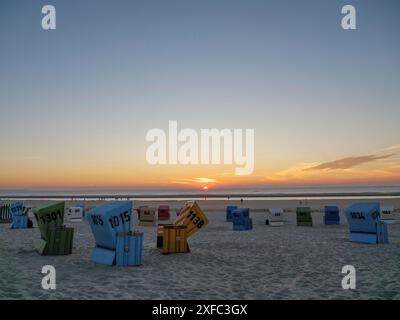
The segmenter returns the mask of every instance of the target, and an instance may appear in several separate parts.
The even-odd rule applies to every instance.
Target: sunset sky
[[[0,1],[0,188],[83,187],[197,187],[322,185],[361,184],[400,184],[400,40],[399,1],[353,0],[349,1],[227,0],[91,1],[16,1]],[[255,129],[255,170],[251,176],[234,176],[235,165],[149,165],[146,161],[146,150],[150,143],[145,141],[146,132],[153,128],[168,129],[168,120],[177,120],[179,128]],[[49,32],[41,29],[41,9],[44,4],[53,4],[57,11],[57,29]],[[342,6],[350,3],[357,8],[357,30],[343,30],[340,23]]]

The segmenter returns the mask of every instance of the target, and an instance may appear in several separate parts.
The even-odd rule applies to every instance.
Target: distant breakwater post
[[[151,129],[147,132],[145,140],[153,143],[146,149],[146,160],[151,165],[211,165],[236,165],[234,175],[249,175],[253,173],[254,169],[254,149],[255,129],[229,129],[225,128],[220,130],[215,128],[211,129],[200,129],[200,136],[197,131],[190,128],[186,128],[179,131],[177,121],[169,121],[167,134],[163,129],[155,128]],[[221,146],[223,150],[223,161],[221,158]]]

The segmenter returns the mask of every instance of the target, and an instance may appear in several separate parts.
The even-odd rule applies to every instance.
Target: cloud
[[[394,145],[389,147],[385,149],[384,150],[384,151],[388,151],[400,149],[400,144],[396,145]]]
[[[347,169],[363,164],[373,162],[380,160],[390,158],[396,154],[388,154],[386,155],[370,155],[354,157],[349,157],[329,162],[322,163],[318,165],[308,168],[304,169],[304,171],[319,170],[328,170]]]
[[[216,179],[201,177],[196,177],[198,178],[186,179],[180,179],[171,181],[171,183],[180,184],[192,185],[195,184],[202,184],[200,185],[211,183],[216,183],[217,181]]]

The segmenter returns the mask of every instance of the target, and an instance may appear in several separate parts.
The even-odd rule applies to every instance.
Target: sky
[[[267,186],[366,184],[400,185],[400,41],[399,1],[351,0],[346,1],[232,0],[95,1],[57,0],[38,1],[1,0],[0,9],[0,188],[71,187],[214,187],[262,185]],[[226,128],[249,128],[255,130],[255,166],[252,175],[236,176],[232,165],[151,165],[146,161],[146,133],[153,128],[168,129],[168,120],[177,120],[179,129]],[[44,31],[41,27],[41,9],[46,3],[56,7],[57,30]],[[341,8],[350,3],[357,9],[357,30],[343,30]]]

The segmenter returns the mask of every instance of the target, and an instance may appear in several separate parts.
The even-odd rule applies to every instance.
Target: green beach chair
[[[297,207],[296,212],[297,222],[297,226],[313,226],[311,211],[310,207]]]
[[[1,205],[0,203],[0,223],[12,223],[12,215],[10,210],[10,206],[11,205],[2,203]]]
[[[72,253],[73,235],[74,229],[63,226],[64,218],[65,201],[49,205],[48,205],[35,210],[34,215],[38,225],[41,234],[41,238],[35,245],[36,250],[42,255],[67,255]]]

